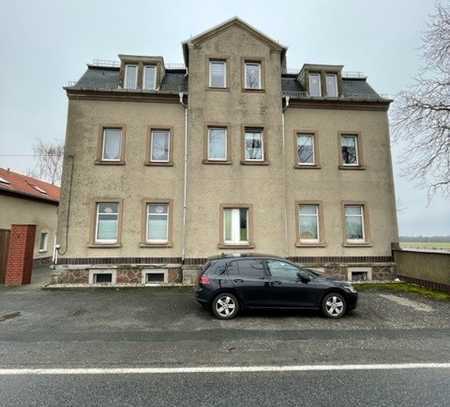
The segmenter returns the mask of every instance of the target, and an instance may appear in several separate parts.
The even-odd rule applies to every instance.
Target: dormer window
[[[127,64],[125,67],[124,88],[129,89],[137,89],[137,81],[138,67],[137,65]]]
[[[309,87],[309,95],[313,97],[320,97],[322,96],[321,87],[321,77],[320,73],[310,73],[308,78],[309,82],[308,81]]]
[[[154,65],[145,65],[144,67],[143,80],[143,88],[147,90],[154,90],[156,89],[157,77],[157,73],[156,66]]]
[[[326,86],[327,96],[330,97],[338,97],[337,77],[337,75],[332,73],[327,73],[326,76]]]

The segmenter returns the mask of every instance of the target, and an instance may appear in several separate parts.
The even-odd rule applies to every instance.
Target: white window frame
[[[149,161],[152,162],[160,162],[165,163],[170,162],[171,156],[170,158],[171,152],[171,131],[168,129],[153,129],[151,130],[150,139],[150,154]],[[167,160],[156,160],[152,158],[153,156],[153,133],[166,133],[168,136],[168,156]]]
[[[102,244],[114,244],[118,242],[120,230],[119,232],[120,211],[121,209],[120,203],[116,201],[99,201],[101,202],[96,202],[96,207],[95,228],[95,232],[94,239],[95,243]],[[98,236],[98,231],[100,212],[99,213],[100,204],[106,204],[108,203],[112,203],[117,204],[117,212],[111,214],[117,215],[117,232],[116,239],[99,239]]]
[[[249,245],[249,235],[250,231],[249,218],[249,208],[242,208],[236,207],[238,208],[224,208],[223,219],[223,241],[225,245]],[[240,212],[241,208],[246,210],[247,236],[247,241],[240,240]],[[225,214],[226,210],[231,211],[231,240],[226,240]]]
[[[147,274],[163,274],[164,276],[163,281],[162,283],[166,284],[168,283],[168,269],[143,269],[142,272],[142,284],[146,286],[159,286],[161,283],[155,282],[148,282],[147,279]]]
[[[325,81],[327,96],[330,97],[337,97],[339,96],[338,83],[337,78],[337,74],[333,73],[327,73],[325,76]],[[330,95],[329,93],[328,82],[328,78],[329,78],[332,77],[334,81],[336,92],[336,94],[334,95]]]
[[[157,88],[157,66],[153,64],[148,64],[143,66],[143,81],[142,85],[144,90],[156,90]],[[154,71],[154,79],[153,88],[150,88],[146,87],[146,72],[148,68],[152,68]]]
[[[127,64],[125,65],[124,84],[124,88],[133,90],[137,89],[138,75],[138,65],[136,64]],[[136,69],[135,73],[136,72],[134,80],[134,86],[133,88],[129,88],[127,87],[128,83],[128,74],[129,76],[128,69],[130,67],[135,67]]]
[[[300,132],[298,133],[297,134],[297,163],[298,165],[307,166],[314,166],[316,165],[316,161],[315,140],[315,134],[313,133]],[[311,163],[299,161],[298,149],[300,145],[299,146],[299,141],[301,136],[307,136],[312,138],[312,145],[313,159]]]
[[[42,231],[40,232],[39,243],[39,253],[43,253],[48,251],[48,244],[49,232],[47,231]],[[45,237],[43,247],[41,247],[42,240],[42,236],[45,235]]]
[[[345,236],[346,242],[351,243],[365,243],[366,241],[365,220],[365,206],[361,204],[345,204],[344,207],[345,229]],[[361,217],[362,233],[362,239],[348,239],[347,236],[347,217]],[[359,207],[361,211],[361,215],[347,215],[346,211],[347,210],[345,209],[350,207]]]
[[[322,80],[321,75],[322,74],[313,72],[308,74],[308,83],[309,95],[313,97],[322,97]],[[312,95],[311,92],[311,78],[313,77],[318,77],[319,79],[319,94],[317,95]]]
[[[152,244],[165,244],[169,242],[169,233],[170,215],[171,217],[170,208],[170,204],[165,202],[147,202],[146,205],[146,242]],[[167,211],[166,218],[167,216],[166,229],[166,234],[167,238],[165,239],[150,239],[149,237],[150,227],[149,229],[150,210],[150,206],[152,205],[163,205],[167,207]]]
[[[264,131],[265,130],[261,129],[257,131],[244,129],[244,161],[257,162],[261,162],[265,161],[264,140]],[[246,137],[247,134],[260,134],[261,138],[261,157],[262,158],[258,159],[247,158]]]
[[[298,215],[297,213],[298,218],[299,238],[300,242],[305,243],[319,243],[320,241],[321,236],[320,225],[320,208],[319,204],[313,204],[315,203],[310,204],[306,203],[300,203],[298,206]],[[317,238],[315,239],[302,239],[301,236],[301,224],[300,220],[301,216],[306,216],[310,217],[315,216],[316,218]],[[300,210],[302,206],[311,206],[315,207],[316,212],[315,215],[302,215],[300,214]]]
[[[103,127],[102,142],[102,154],[101,161],[112,162],[118,162],[122,160],[123,139],[123,131],[121,128],[109,127],[105,127],[104,129]],[[116,130],[120,130],[120,145],[119,156],[118,158],[110,159],[105,158],[105,152],[106,142],[105,142],[107,130],[111,130],[110,129]]]
[[[342,133],[341,136],[341,149],[340,153],[341,157],[341,162],[343,166],[347,166],[351,167],[354,166],[358,166],[360,165],[359,152],[359,139],[358,135],[350,133]],[[355,139],[355,144],[356,162],[354,163],[345,163],[342,156],[343,139],[346,137],[351,137]]]
[[[117,271],[114,269],[90,269],[89,272],[89,284],[92,285],[112,285],[116,284],[117,280]],[[111,274],[111,283],[96,283],[95,280],[95,274]]]
[[[223,89],[227,88],[227,64],[225,60],[215,59],[210,59],[209,62],[209,87],[212,88],[216,88]],[[214,64],[219,64],[219,63],[223,64],[224,68],[223,73],[224,73],[224,77],[223,81],[224,85],[222,86],[214,86],[212,83],[212,71],[211,66]]]
[[[210,161],[226,161],[228,157],[228,130],[226,127],[213,126],[209,127],[208,126],[207,143],[207,160]],[[210,149],[209,151],[210,143],[210,138],[211,130],[224,130],[225,137],[224,144],[225,142],[225,147],[224,151],[225,153],[223,158],[211,158],[210,155]]]
[[[262,89],[262,67],[261,62],[256,62],[246,61],[244,67],[244,75],[245,85],[245,89],[255,90],[259,90]],[[254,88],[250,87],[247,81],[247,69],[249,65],[255,65],[259,67],[258,78],[258,84],[259,86]]]

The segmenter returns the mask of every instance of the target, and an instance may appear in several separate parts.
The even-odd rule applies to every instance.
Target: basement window
[[[347,279],[350,281],[368,281],[372,280],[372,270],[369,266],[369,268],[348,268],[348,274]]]
[[[89,283],[92,285],[105,285],[114,284],[116,281],[116,276],[115,271],[109,270],[101,271],[103,270],[90,270],[89,273]]]
[[[146,285],[155,285],[165,283],[169,282],[168,281],[168,270],[166,269],[154,269],[150,270],[146,269],[148,270],[143,270],[142,279],[142,283]]]

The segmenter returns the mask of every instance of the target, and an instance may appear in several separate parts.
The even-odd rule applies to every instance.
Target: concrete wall
[[[180,256],[182,214],[184,138],[184,110],[180,104],[118,102],[112,101],[86,101],[70,100],[69,104],[65,154],[58,238],[63,256],[67,257],[164,256]],[[173,199],[173,222],[174,235],[173,248],[141,248],[143,199]],[[115,248],[90,247],[90,237],[93,229],[94,205],[95,199],[123,199],[121,247]],[[96,165],[96,161],[100,126],[123,123],[126,127],[125,165]],[[172,135],[174,163],[173,167],[157,167],[144,165],[146,158],[146,149],[149,126],[170,127],[174,130]],[[65,242],[68,214],[68,205],[71,174],[73,175],[70,208],[68,244],[66,248]]]
[[[52,256],[54,239],[57,227],[57,217],[58,207],[54,205],[32,200],[9,196],[0,195],[0,228],[5,229],[11,229],[11,224],[36,224],[36,229],[34,251],[34,259],[43,258]],[[39,243],[41,232],[49,232],[47,251],[43,252],[39,252]]]
[[[450,289],[450,253],[429,252],[405,250],[394,250],[394,257],[395,261],[397,264],[397,270],[399,275],[419,280],[422,280],[445,285]]]
[[[386,112],[374,111],[309,109],[289,108],[286,112],[285,118],[287,181],[287,203],[289,247],[289,256],[389,256],[391,252],[391,242],[398,242],[398,235],[389,139],[388,117]],[[324,246],[320,247],[295,247],[296,233],[295,202],[304,200],[320,201],[322,205]],[[344,243],[344,224],[342,205],[342,201],[363,201],[366,205],[366,215],[368,219],[368,245],[350,247]],[[302,169],[294,168],[295,146],[295,134],[298,130],[315,132],[317,139],[317,146],[320,168],[314,169]],[[364,169],[345,170],[339,169],[339,131],[359,132],[359,149]]]

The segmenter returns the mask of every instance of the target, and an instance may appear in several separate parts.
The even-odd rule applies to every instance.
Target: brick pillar
[[[5,280],[5,286],[15,286],[30,283],[33,264],[34,241],[35,239],[36,225],[21,225],[13,224],[11,227],[11,232],[10,236],[7,266]]]

